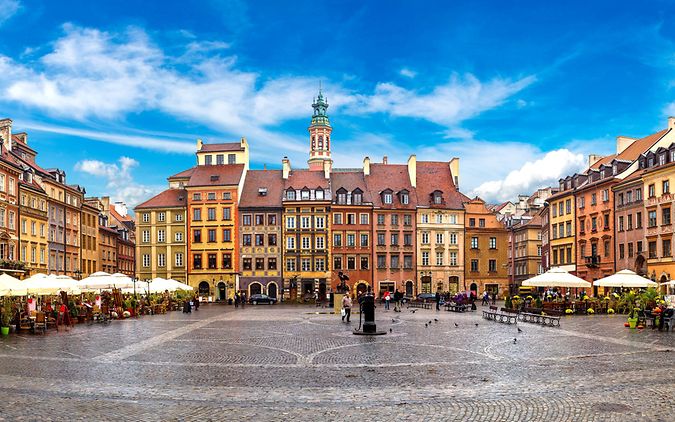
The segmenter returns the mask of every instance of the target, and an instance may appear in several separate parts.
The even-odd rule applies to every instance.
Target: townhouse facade
[[[47,234],[48,217],[47,212],[47,197],[45,191],[34,181],[32,170],[25,170],[19,183],[20,207],[19,213],[21,217],[20,230],[20,258],[25,264],[26,277],[38,273],[47,273],[47,249],[48,245]]]

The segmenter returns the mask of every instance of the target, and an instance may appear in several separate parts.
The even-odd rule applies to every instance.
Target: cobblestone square
[[[546,328],[531,324],[505,325],[483,320],[478,312],[459,314],[430,310],[396,312],[377,309],[378,328],[389,332],[384,337],[353,336],[350,331],[358,325],[358,313],[348,326],[324,309],[304,306],[249,306],[244,309],[212,305],[191,314],[173,313],[114,322],[108,326],[80,324],[68,332],[50,332],[46,335],[15,334],[0,340],[0,420],[337,420],[646,421],[672,420],[675,410],[673,395],[675,333],[625,329],[623,316],[564,317],[560,328]]]

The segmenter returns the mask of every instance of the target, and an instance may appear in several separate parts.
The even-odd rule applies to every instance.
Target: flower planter
[[[4,327],[0,327],[0,334],[3,336],[7,336],[9,335],[9,331],[10,327],[8,326],[2,326]]]
[[[628,318],[629,328],[634,329],[636,328],[638,320],[638,318]]]

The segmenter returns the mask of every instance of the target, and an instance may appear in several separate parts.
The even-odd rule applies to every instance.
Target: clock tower
[[[324,98],[320,89],[317,97],[312,104],[314,110],[310,125],[308,129],[310,137],[310,148],[308,164],[310,171],[325,171],[324,166],[326,162],[331,169],[332,167],[332,161],[330,148],[332,127],[330,125],[329,119],[326,113],[328,106],[327,100]]]

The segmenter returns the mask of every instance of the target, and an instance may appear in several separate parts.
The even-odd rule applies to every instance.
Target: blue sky
[[[14,131],[26,131],[42,166],[66,169],[69,182],[85,185],[90,195],[109,195],[133,205],[166,187],[166,177],[194,164],[195,138],[210,142],[236,141],[243,135],[250,141],[253,168],[279,167],[282,156],[288,155],[294,168],[306,165],[311,102],[321,82],[329,103],[336,166],[357,167],[366,154],[377,162],[386,154],[391,162],[404,162],[412,152],[420,159],[445,160],[460,156],[460,189],[494,203],[527,193],[583,168],[589,153],[612,154],[617,135],[641,137],[665,127],[667,115],[675,114],[675,25],[667,25],[675,10],[673,2],[532,2],[276,1],[205,1],[192,3],[164,1],[122,2],[0,0],[0,116],[14,119]]]

